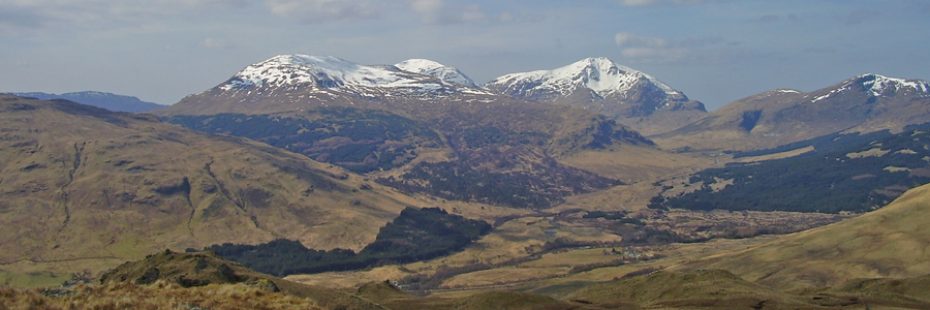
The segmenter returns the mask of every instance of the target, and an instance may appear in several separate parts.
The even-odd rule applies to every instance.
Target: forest
[[[770,154],[813,145],[814,151],[794,157],[750,163],[730,164],[725,167],[708,169],[693,175],[688,182],[703,185],[699,190],[678,196],[668,197],[658,196],[652,199],[651,208],[674,208],[698,210],[711,210],[716,209],[735,210],[818,212],[831,213],[846,212],[866,212],[887,204],[908,189],[930,182],[930,135],[927,130],[930,125],[911,126],[900,133],[881,132],[866,134],[841,134],[822,137],[766,151],[736,154],[738,156],[750,156]],[[733,184],[715,191],[710,185],[723,180],[730,180]]]
[[[450,214],[440,208],[427,208],[421,209],[408,207],[395,219],[380,229],[375,241],[370,244],[357,253],[351,250],[337,249],[326,251],[307,248],[298,241],[281,239],[258,245],[224,244],[211,246],[204,249],[224,258],[235,261],[260,272],[280,276],[361,269],[386,264],[411,262],[430,259],[459,251],[490,231],[492,226],[483,221],[467,219],[458,215]]]

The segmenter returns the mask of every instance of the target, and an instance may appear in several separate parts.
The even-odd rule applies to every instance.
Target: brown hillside
[[[96,270],[164,248],[182,249],[226,242],[255,243],[280,238],[296,239],[310,247],[325,249],[337,247],[357,249],[373,241],[379,228],[408,205],[423,206],[418,201],[333,167],[310,160],[305,157],[242,139],[211,136],[196,133],[143,116],[117,113],[64,101],[42,101],[6,96],[0,98],[0,181],[0,268],[9,272],[49,270],[50,266],[68,263],[68,268],[51,268],[63,272],[75,272],[81,265]]]
[[[888,206],[849,220],[779,238],[774,241],[740,252],[713,256],[685,266],[689,268],[716,268],[728,270],[750,281],[781,288],[833,286],[857,278],[870,278],[889,277],[898,278],[922,276],[930,273],[930,191],[930,184],[908,191]]]

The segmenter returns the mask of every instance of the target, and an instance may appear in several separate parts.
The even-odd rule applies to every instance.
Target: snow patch
[[[841,93],[849,89],[848,85],[837,89],[834,89],[823,95],[818,96],[812,99],[810,103],[814,103],[821,100],[826,99],[833,96],[833,95]]]
[[[470,87],[477,88],[477,84],[471,79],[455,67],[443,65],[443,64],[430,60],[424,59],[409,59],[395,65],[399,70],[431,76],[439,79],[443,82],[447,83],[463,85]]]
[[[920,80],[910,80],[899,78],[889,77],[873,73],[869,73],[858,76],[857,80],[862,81],[862,85],[868,89],[873,96],[880,96],[889,90],[893,93],[909,89],[914,91],[914,92],[927,94],[930,90],[930,85],[928,82]]]
[[[650,83],[669,95],[681,95],[679,91],[674,89],[649,75],[631,68],[619,65],[604,56],[595,58],[586,58],[566,66],[550,70],[541,70],[503,75],[489,82],[486,86],[512,90],[524,94],[530,94],[540,91],[557,93],[563,95],[569,95],[579,87],[588,89],[602,97],[617,93],[626,93],[643,82]]]
[[[438,89],[444,87],[440,83],[432,82],[424,76],[410,73],[391,66],[371,66],[357,64],[340,58],[327,56],[291,55],[280,55],[256,64],[250,65],[238,73],[227,83],[220,88],[226,90],[248,87],[274,87],[287,86],[311,83],[323,88],[336,88],[357,86],[364,87],[389,88],[397,88],[401,87],[427,89]]]

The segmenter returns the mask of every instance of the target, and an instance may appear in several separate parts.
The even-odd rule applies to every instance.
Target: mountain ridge
[[[102,108],[116,112],[131,112],[135,113],[144,112],[149,112],[167,108],[167,106],[151,102],[144,101],[136,97],[105,92],[93,91],[80,91],[57,94],[41,92],[15,92],[10,94],[22,97],[27,97],[46,100],[53,99],[62,99]]]
[[[909,125],[924,123],[930,116],[930,85],[924,80],[889,77],[873,73],[866,73],[849,78],[833,85],[809,92],[784,89],[770,90],[734,101],[683,127],[653,137],[659,145],[670,149],[687,148],[698,150],[721,150],[740,151],[769,148],[839,132],[870,132],[888,129],[897,130]]]
[[[506,74],[487,83],[485,87],[501,94],[532,101],[570,105],[592,110],[606,115],[647,135],[665,132],[675,129],[707,113],[703,103],[689,99],[684,93],[643,72],[620,65],[605,57],[589,57],[555,69]]]
[[[444,82],[459,84],[474,88],[479,88],[479,86],[469,77],[455,67],[445,65],[435,61],[426,59],[418,59],[409,59],[396,64],[394,66],[402,70],[432,76],[437,78]]]

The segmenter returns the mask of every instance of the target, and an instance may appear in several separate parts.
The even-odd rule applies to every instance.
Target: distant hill
[[[103,92],[91,91],[84,91],[80,92],[73,92],[58,94],[39,92],[26,92],[12,93],[13,95],[46,100],[51,99],[62,99],[93,106],[117,112],[128,112],[135,113],[155,111],[166,108],[166,106],[150,102],[143,101],[136,97]]]
[[[924,123],[930,120],[930,83],[922,80],[897,78],[870,73],[850,78],[835,85],[811,92],[804,92],[788,89],[777,89],[741,99],[727,105],[699,120],[671,132],[651,137],[660,145],[667,148],[683,148],[695,150],[718,150],[741,151],[775,147],[781,145],[839,132],[868,132],[886,129],[896,130],[908,125]]]

